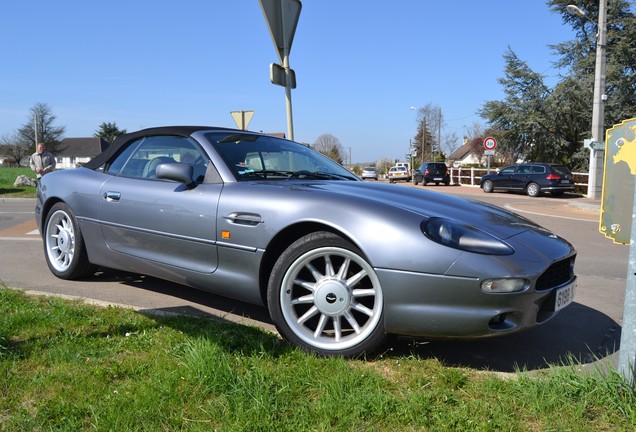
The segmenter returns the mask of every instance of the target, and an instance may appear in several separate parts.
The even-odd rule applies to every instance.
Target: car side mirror
[[[184,163],[165,163],[157,165],[156,174],[157,178],[175,181],[183,184],[190,188],[194,187],[193,174],[194,170],[192,165]]]

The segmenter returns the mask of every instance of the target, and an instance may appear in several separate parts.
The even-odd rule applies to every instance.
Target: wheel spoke
[[[362,304],[357,302],[352,305],[352,308],[359,312],[360,312],[370,317],[373,316],[373,311]]]
[[[308,270],[309,270],[316,281],[318,281],[324,277],[324,275],[317,270],[309,261],[305,266],[306,266]]]
[[[313,294],[310,294],[302,296],[294,299],[291,299],[290,303],[293,305],[306,304],[313,304],[314,302],[314,296]]]
[[[313,334],[315,338],[320,338],[323,331],[327,323],[327,316],[323,314],[320,317],[318,324]]]
[[[312,306],[307,312],[300,317],[297,321],[298,324],[302,324],[306,322],[309,319],[319,313],[318,307]]]
[[[333,264],[329,255],[328,254],[325,258],[325,275],[328,276],[333,276],[336,274],[335,271]]]
[[[338,279],[344,280],[350,267],[351,261],[352,260],[348,258],[346,259],[345,259],[340,268],[337,275]]]
[[[349,322],[349,323],[356,334],[360,334],[360,327],[354,316],[348,311],[344,314],[345,319]]]
[[[362,297],[375,296],[376,291],[372,288],[367,288],[369,289],[354,289],[352,292],[353,297]]]
[[[366,271],[362,270],[361,271],[351,277],[347,280],[347,284],[349,287],[353,287],[365,277],[366,277],[367,273]]]
[[[294,284],[298,285],[308,290],[314,292],[315,282],[310,282],[299,279],[295,279],[294,282]]]
[[[333,317],[334,337],[335,342],[340,342],[342,335],[342,330],[340,321],[339,317],[335,316],[337,317]]]

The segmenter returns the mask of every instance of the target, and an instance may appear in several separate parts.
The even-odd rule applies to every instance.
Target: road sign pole
[[[289,66],[289,56],[299,16],[302,6],[300,0],[259,0],[263,12],[273,41],[280,59],[284,73],[284,83],[286,98],[286,107],[288,130],[287,139],[294,140],[291,94],[291,89],[295,87],[295,75]],[[284,84],[278,79],[282,77],[277,76],[276,79],[271,82],[278,85]],[[274,75],[273,71],[279,70],[275,67],[269,70]]]
[[[620,346],[619,361],[618,367],[619,371],[631,386],[634,387],[634,374],[636,367],[636,243],[636,224],[632,224],[630,248],[628,263],[627,284],[626,288]],[[633,214],[636,214],[636,188],[634,188]]]
[[[289,59],[290,49],[289,44],[284,44],[283,51],[283,57],[282,61],[286,76],[285,84],[286,106],[287,124],[288,134],[287,138],[290,140],[294,140],[292,107],[291,90],[292,89],[290,75]],[[288,29],[286,28],[291,18],[289,15],[289,7],[281,7],[282,19],[282,23],[283,34],[287,34]]]

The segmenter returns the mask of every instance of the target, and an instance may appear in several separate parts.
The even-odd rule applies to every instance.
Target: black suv
[[[569,168],[565,165],[549,163],[527,163],[523,164],[517,164],[508,166],[502,169],[498,173],[481,176],[480,185],[484,192],[490,193],[496,190],[515,191],[525,192],[529,196],[534,197],[538,196],[543,192],[549,192],[553,195],[557,196],[562,194],[566,191],[574,191],[575,186],[572,174]]]
[[[417,185],[421,183],[424,185],[433,182],[438,186],[441,182],[447,186],[450,184],[450,176],[446,164],[439,162],[425,162],[415,171],[414,178],[414,184]]]

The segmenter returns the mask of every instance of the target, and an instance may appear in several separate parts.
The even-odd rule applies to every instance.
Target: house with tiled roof
[[[472,143],[465,140],[463,145],[458,149],[453,152],[448,156],[447,161],[453,166],[457,167],[465,165],[477,165],[481,163],[481,158],[483,155],[483,149],[481,153],[477,151]]]
[[[109,143],[101,138],[93,137],[87,138],[64,138],[56,147],[54,154],[56,158],[56,169],[64,169],[75,168],[87,162],[97,155],[102,152],[108,147]]]

